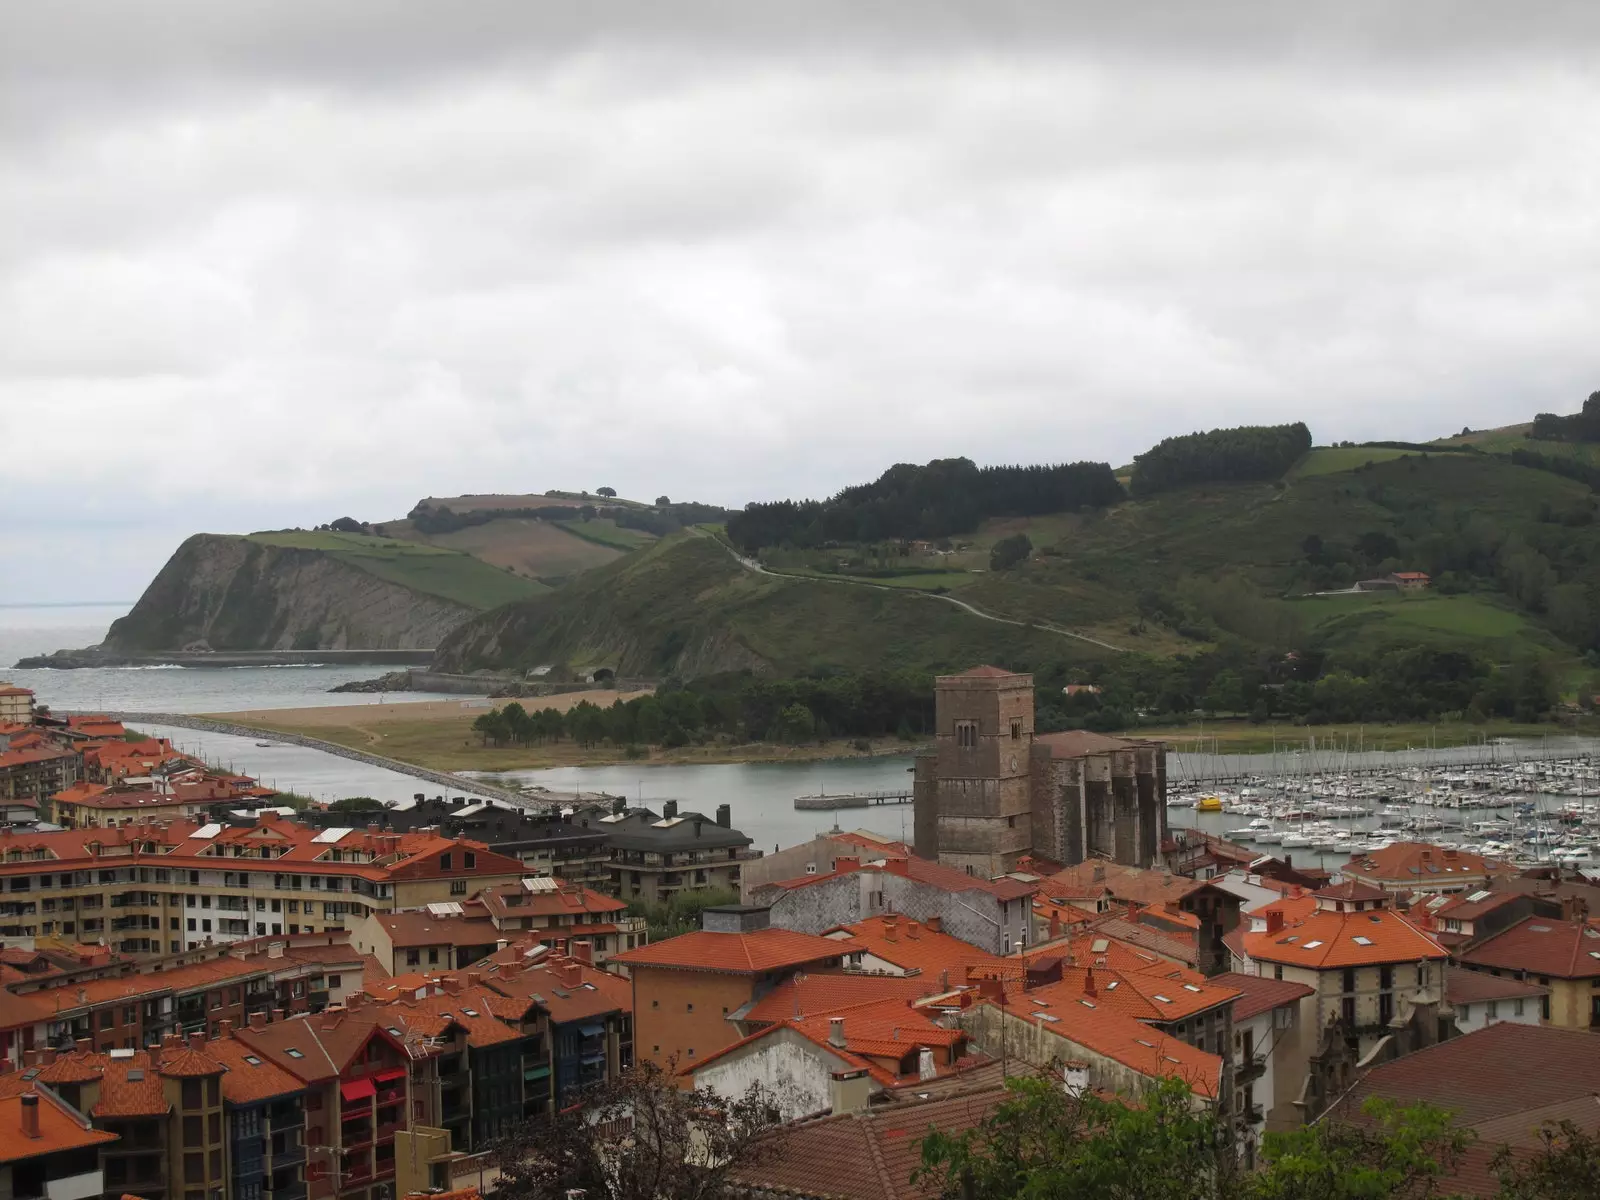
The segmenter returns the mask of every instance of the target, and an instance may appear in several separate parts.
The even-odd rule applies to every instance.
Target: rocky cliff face
[[[439,645],[449,632],[474,615],[471,609],[383,580],[320,551],[267,546],[238,537],[202,534],[186,539],[129,613],[114,624],[101,648],[114,653],[193,649],[230,650],[426,649]]]

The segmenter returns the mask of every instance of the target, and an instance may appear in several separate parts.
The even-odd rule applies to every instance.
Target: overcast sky
[[[1600,375],[1600,4],[1578,3],[996,3],[637,3],[156,0],[122,5],[54,0],[10,6],[0,26],[0,578],[0,603],[133,598],[185,534],[399,517],[422,495],[599,487],[723,503],[828,493],[898,462],[964,454],[982,463],[1127,459],[1163,435],[1232,423],[1305,419],[1318,440],[1427,437],[1577,408]]]

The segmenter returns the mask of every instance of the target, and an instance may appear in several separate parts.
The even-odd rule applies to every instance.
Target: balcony
[[[302,1164],[306,1161],[306,1151],[303,1144],[295,1142],[280,1149],[273,1149],[270,1153],[271,1166],[274,1171]]]
[[[377,1126],[376,1135],[376,1140],[380,1143],[392,1140],[397,1132],[405,1127],[403,1121],[398,1119],[388,1122],[382,1122]]]
[[[1256,1055],[1248,1059],[1241,1060],[1235,1071],[1235,1084],[1241,1086],[1259,1079],[1266,1073],[1266,1060],[1264,1055]]]
[[[102,1171],[97,1170],[51,1180],[46,1183],[45,1200],[85,1200],[100,1195],[104,1186]]]

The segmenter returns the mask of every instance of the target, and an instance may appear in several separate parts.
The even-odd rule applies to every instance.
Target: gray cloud
[[[32,5],[9,15],[0,66],[0,503],[27,516],[0,543],[0,601],[133,595],[185,532],[398,516],[421,494],[599,486],[725,502],[830,491],[898,461],[964,453],[983,461],[1124,460],[1164,434],[1241,421],[1306,418],[1320,438],[1425,437],[1573,406],[1595,386],[1594,315],[1600,308],[1600,84],[1586,67],[1600,41],[1594,5],[1348,5],[1309,15],[1283,5],[685,5],[591,10],[555,5],[207,4],[171,0],[146,6]]]

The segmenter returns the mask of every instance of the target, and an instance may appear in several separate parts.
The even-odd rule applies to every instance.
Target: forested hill
[[[975,531],[984,520],[999,517],[1018,517],[1104,508],[1126,497],[1108,464],[1085,462],[1044,466],[997,466],[980,468],[967,458],[894,465],[875,482],[845,489],[828,501],[754,503],[727,519],[727,534],[734,544],[751,554],[765,546],[815,547],[831,542],[874,542],[888,538],[937,539]]]

